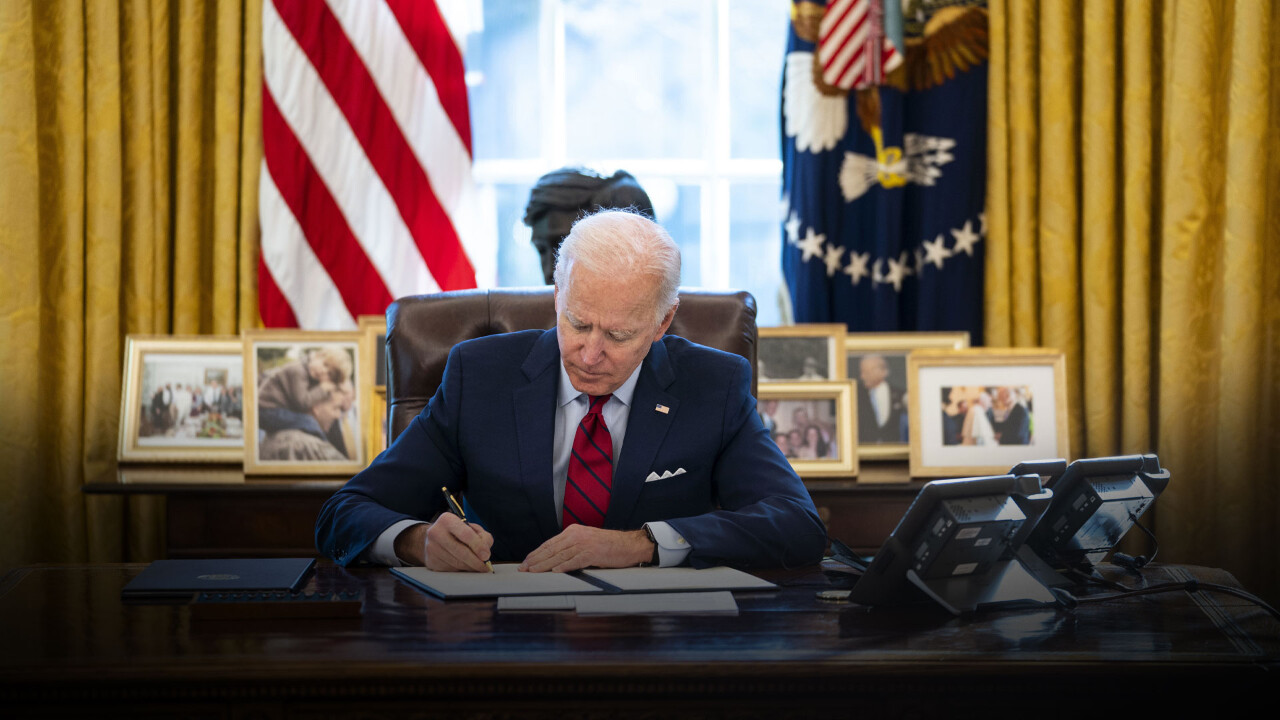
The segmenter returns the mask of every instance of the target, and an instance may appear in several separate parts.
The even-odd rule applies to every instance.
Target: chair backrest
[[[388,419],[389,440],[394,440],[437,391],[451,347],[464,340],[526,329],[550,329],[556,322],[552,286],[536,288],[516,288],[464,290],[400,298],[388,308],[386,342]],[[751,363],[753,375],[752,390],[756,390],[757,325],[755,300],[747,291],[726,292],[681,289],[679,308],[668,332],[704,345],[741,355]]]

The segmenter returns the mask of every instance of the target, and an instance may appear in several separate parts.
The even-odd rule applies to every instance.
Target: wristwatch
[[[659,545],[647,523],[642,527],[648,539],[654,545],[651,561],[639,563],[641,567],[652,566],[660,566]]]

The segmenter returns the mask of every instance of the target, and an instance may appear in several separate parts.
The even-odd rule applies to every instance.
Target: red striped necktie
[[[601,411],[612,395],[599,396],[589,396],[589,410],[578,426],[573,443],[571,457],[568,467],[561,526],[565,528],[575,523],[602,528],[611,493],[613,448],[610,434]]]

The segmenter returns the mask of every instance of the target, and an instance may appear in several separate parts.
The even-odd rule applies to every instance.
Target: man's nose
[[[593,365],[600,361],[603,355],[604,347],[604,340],[602,335],[593,332],[584,340],[581,352],[582,362],[587,365]]]

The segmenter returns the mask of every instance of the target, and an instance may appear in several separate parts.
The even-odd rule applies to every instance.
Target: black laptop
[[[198,592],[275,591],[296,591],[315,562],[315,558],[251,558],[247,559],[175,559],[154,561],[122,589],[121,598],[131,600],[164,599],[183,599]]]

